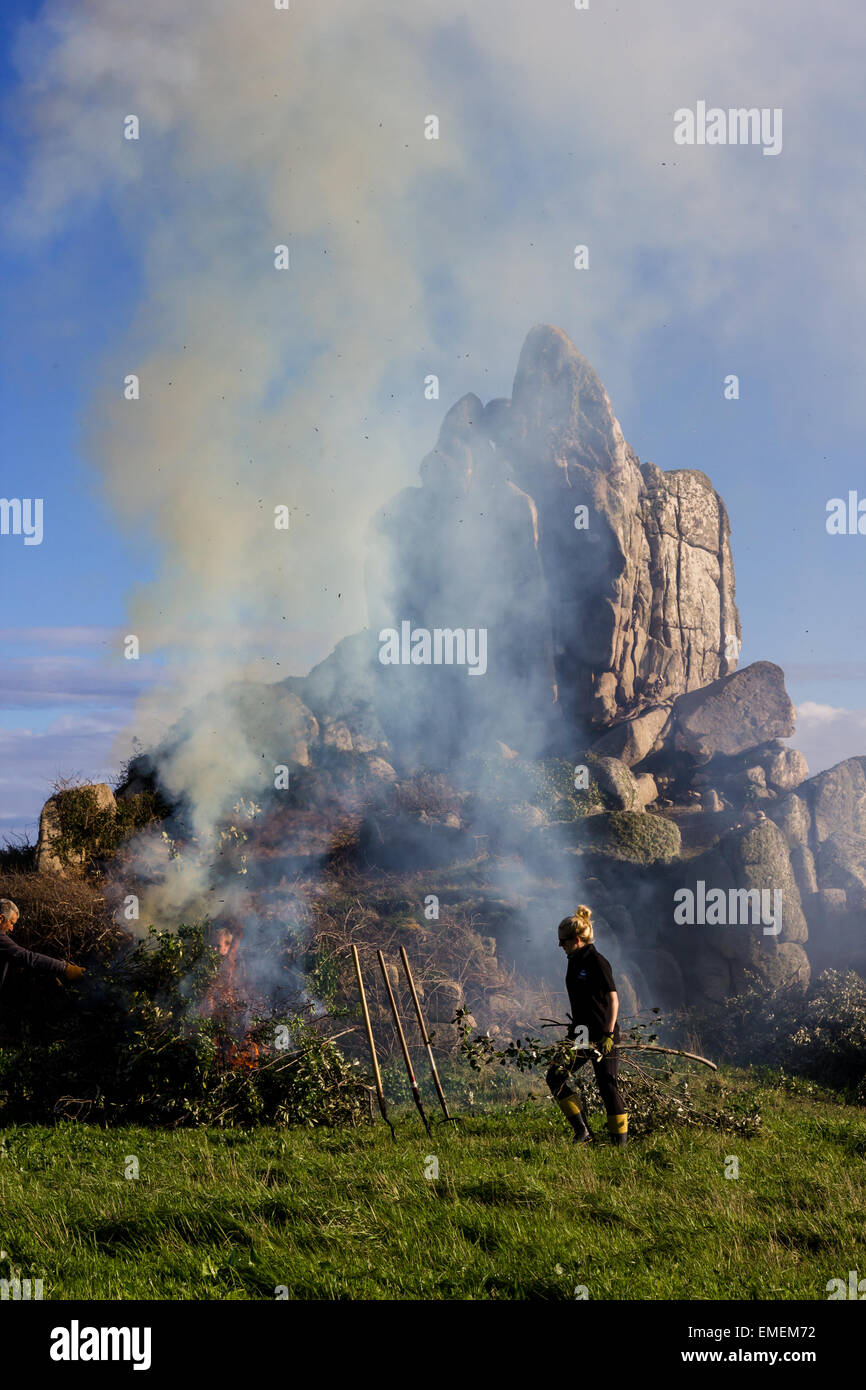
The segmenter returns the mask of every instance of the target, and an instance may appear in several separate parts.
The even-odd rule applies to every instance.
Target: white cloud
[[[812,775],[851,757],[866,755],[866,710],[852,710],[806,700],[797,707],[797,720],[796,733],[791,743],[805,755]]]
[[[80,777],[87,781],[113,781],[122,761],[118,751],[118,739],[129,720],[128,709],[100,716],[64,714],[55,720],[43,731],[28,728],[0,729],[0,829],[3,835],[26,833],[34,839],[42,804],[51,795],[56,780],[66,777]]]
[[[129,707],[149,684],[140,663],[117,663],[113,667],[84,658],[47,656],[34,658],[7,658],[0,666],[0,707],[6,710],[81,705],[113,706],[119,703]]]

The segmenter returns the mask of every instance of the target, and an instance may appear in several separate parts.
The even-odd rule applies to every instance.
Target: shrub
[[[853,972],[829,971],[822,974],[807,990],[796,983],[774,990],[756,982],[748,991],[713,1005],[681,1012],[675,1019],[675,1031],[679,1037],[695,1037],[721,1059],[740,1065],[755,1064],[806,1078],[842,1091],[860,1104],[866,1104],[866,981]]]
[[[54,797],[57,808],[59,831],[51,838],[51,849],[63,865],[80,867],[84,871],[95,869],[100,861],[116,853],[121,844],[133,834],[166,816],[168,808],[156,792],[146,791],[119,800],[114,807],[99,807],[95,788],[91,786],[68,786],[59,788]]]
[[[5,872],[0,875],[0,895],[14,901],[19,908],[20,918],[13,938],[26,947],[57,957],[81,962],[106,949],[122,935],[113,921],[104,895],[98,884],[90,880],[29,872]]]
[[[0,852],[0,874],[29,872],[35,869],[36,861],[36,845],[29,842],[26,837],[18,840],[6,840]]]
[[[528,803],[540,807],[550,819],[568,821],[582,819],[603,805],[598,783],[591,779],[587,790],[576,791],[574,787],[574,766],[568,759],[554,758],[530,761],[518,757],[510,759],[478,756],[467,759],[466,771],[478,802],[481,816],[491,820],[501,819],[508,810]]]
[[[5,1001],[0,1062],[0,1115],[6,1123],[45,1122],[55,1116],[97,1119],[111,1123],[241,1125],[255,1122],[321,1124],[355,1121],[366,1104],[367,1090],[358,1071],[310,1019],[309,1009],[285,996],[273,1010],[249,1020],[240,1004],[230,1011],[203,1007],[220,964],[217,952],[209,945],[207,924],[180,927],[176,933],[153,931],[139,943],[118,942],[101,971],[90,975],[75,989],[58,996],[53,981],[29,980],[12,1007]]]

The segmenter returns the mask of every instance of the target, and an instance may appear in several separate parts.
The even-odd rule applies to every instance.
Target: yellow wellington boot
[[[628,1114],[607,1115],[607,1126],[613,1145],[620,1147],[625,1146],[628,1142]]]
[[[575,1094],[571,1093],[558,1099],[558,1103],[574,1132],[573,1143],[593,1143],[593,1136],[582,1116],[579,1102]]]

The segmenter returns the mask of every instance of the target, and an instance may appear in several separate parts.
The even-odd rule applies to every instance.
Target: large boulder
[[[838,830],[866,836],[866,756],[851,758],[817,775],[801,788],[801,794],[806,796],[811,809],[816,840],[820,842]]]
[[[669,903],[665,939],[683,968],[690,996],[714,999],[747,987],[755,977],[772,986],[808,978],[809,963],[803,946],[808,934],[799,891],[783,834],[774,823],[767,820],[731,831],[715,846],[690,860],[680,861],[668,871]],[[690,919],[682,920],[687,901],[682,890],[692,895]],[[773,920],[777,902],[781,907],[780,917]],[[666,912],[657,914],[663,923]],[[719,911],[710,910],[714,901]]]
[[[770,811],[772,819],[779,827],[792,851],[797,850],[804,870],[817,875],[817,889],[831,888],[862,889],[866,882],[866,757],[854,757],[799,784],[796,791],[784,796]]]
[[[748,962],[737,959],[731,962],[731,986],[734,993],[745,992],[758,978],[765,987],[774,990],[794,985],[808,986],[811,976],[811,966],[809,958],[803,946],[795,942],[775,941],[762,954],[758,960]]]
[[[36,851],[36,868],[39,873],[62,875],[84,863],[87,857],[89,832],[95,833],[98,822],[105,814],[116,815],[117,805],[113,791],[108,784],[90,784],[60,791],[48,799],[42,809]]]
[[[635,717],[621,720],[608,729],[594,745],[592,751],[597,755],[617,758],[630,767],[636,766],[662,745],[665,731],[670,722],[671,711],[667,705],[648,709]]]
[[[816,854],[824,841],[837,834],[866,837],[866,756],[851,758],[799,784],[796,790],[782,797],[769,813],[784,833],[789,845],[808,845]]]
[[[803,782],[770,809],[770,815],[786,839],[808,922],[809,933],[808,950],[815,972],[828,968],[863,970],[866,966],[866,756],[853,757]]]
[[[622,810],[638,809],[637,794],[635,779],[628,767],[617,758],[590,755],[589,762],[590,771],[598,786],[605,804],[609,809]]]
[[[760,761],[765,773],[766,783],[777,792],[788,792],[795,788],[808,778],[809,772],[808,764],[803,754],[794,748],[778,747],[772,745],[762,752]]]
[[[777,941],[802,942],[807,939],[808,933],[799,893],[784,837],[778,827],[771,820],[764,820],[752,828],[733,833],[722,845],[723,851],[731,864],[737,886],[748,889],[780,891],[782,899],[782,928],[778,936]]]
[[[795,719],[794,708],[785,688],[783,671],[773,663],[761,661],[711,683],[704,688],[684,694],[675,701],[673,713],[675,748],[689,754],[699,763],[707,763],[716,755],[732,756],[775,739],[790,737],[794,731]]]
[[[314,714],[320,727],[323,745],[364,754],[388,752],[388,742],[376,712],[375,662],[377,649],[372,633],[365,631],[342,639],[330,654],[304,678],[288,678],[281,687],[291,692]]]
[[[579,842],[592,851],[614,861],[619,860],[645,865],[656,863],[668,863],[679,855],[681,847],[680,830],[674,822],[660,815],[642,811],[615,811],[589,817],[573,823],[573,829]]]

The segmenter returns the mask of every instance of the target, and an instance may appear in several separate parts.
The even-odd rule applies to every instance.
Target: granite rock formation
[[[794,711],[779,667],[762,660],[737,671],[740,638],[727,512],[707,477],[697,469],[668,472],[640,461],[627,443],[596,373],[560,329],[542,325],[528,334],[509,400],[464,396],[445,416],[436,446],[420,464],[420,485],[406,488],[379,512],[371,529],[367,583],[370,627],[343,640],[308,676],[253,689],[234,687],[181,721],[151,763],[184,768],[189,750],[239,746],[235,767],[252,751],[265,773],[276,763],[292,767],[292,792],[273,812],[271,839],[294,871],[323,869],[335,842],[343,856],[358,852],[364,872],[417,873],[456,864],[493,865],[492,880],[471,901],[482,928],[531,970],[539,922],[555,920],[576,892],[592,904],[625,1001],[646,1006],[721,998],[758,978],[771,986],[807,981],[810,970],[836,964],[866,971],[866,758],[852,759],[809,780],[805,758],[784,743],[794,732]],[[461,664],[381,663],[381,632],[487,629],[487,670],[477,680]],[[782,895],[780,930],[768,933],[761,921],[677,924],[673,900],[681,890]],[[580,763],[592,781],[579,807],[571,790]],[[266,782],[250,784],[250,794],[275,808]]]
[[[65,858],[58,853],[58,844],[62,842],[63,828],[61,810],[61,800],[63,796],[75,798],[77,789],[71,788],[65,792],[57,793],[49,798],[44,804],[41,812],[35,856],[36,870],[41,873],[63,876],[83,861],[84,853],[73,851]],[[105,783],[89,784],[87,789],[92,799],[92,813],[97,814],[116,811],[116,800],[112,789]]]
[[[511,399],[462,398],[446,415],[436,447],[421,464],[421,485],[400,492],[376,523],[368,585],[371,625],[374,632],[410,620],[414,627],[488,628],[489,679],[469,683],[452,670],[431,672],[429,706],[435,711],[443,698],[471,738],[483,737],[491,720],[500,738],[529,754],[593,726],[604,729],[623,714],[638,715],[734,671],[740,638],[727,512],[706,476],[695,469],[664,473],[652,463],[642,465],[626,441],[598,375],[560,329],[543,325],[530,332],[521,353]],[[395,699],[383,689],[381,717],[399,746],[411,741],[405,718],[407,697],[417,698],[418,682],[401,675]],[[441,731],[451,751],[455,742]]]

